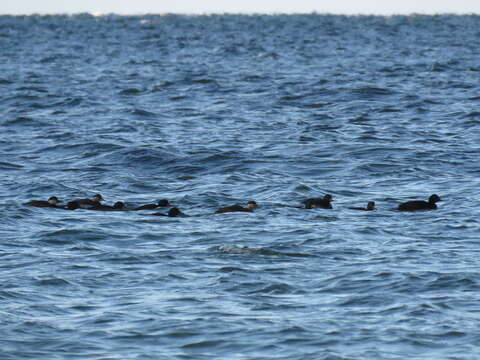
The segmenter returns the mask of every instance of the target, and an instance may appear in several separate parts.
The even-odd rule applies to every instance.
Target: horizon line
[[[41,12],[19,13],[0,13],[0,16],[64,16],[66,15],[71,16],[87,14],[97,17],[106,16],[143,16],[156,15],[160,16],[171,15],[198,16],[225,15],[321,15],[344,16],[378,16],[382,17],[395,16],[414,16],[418,15],[427,16],[451,16],[480,15],[480,12],[420,12],[416,11],[412,12],[393,12],[389,13],[385,12],[367,12],[349,13],[321,11],[314,11],[284,12],[280,11],[264,12],[258,12],[254,11],[250,12],[236,11],[187,12],[117,12],[87,11],[67,12]]]

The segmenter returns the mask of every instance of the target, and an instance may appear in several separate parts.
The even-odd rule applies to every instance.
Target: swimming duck
[[[155,209],[158,207],[166,207],[171,205],[167,199],[160,199],[162,200],[158,200],[156,204],[146,204],[135,208],[132,210],[150,210]]]
[[[62,207],[62,209],[69,210],[75,210],[80,208],[80,205],[75,201],[70,201],[65,205],[67,206]]]
[[[174,207],[170,209],[167,214],[161,213],[154,213],[151,215],[160,216],[176,217],[179,216],[184,216],[186,215],[177,208],[178,207]]]
[[[309,198],[304,200],[303,203],[304,204],[306,209],[318,208],[331,209],[333,208],[331,204],[333,200],[333,196],[329,194],[325,194],[323,198]]]
[[[25,203],[23,205],[29,206],[40,207],[58,207],[57,204],[62,201],[60,200],[55,196],[51,196],[47,201],[43,200],[32,200]]]
[[[349,207],[349,209],[357,210],[370,211],[374,210],[376,209],[375,202],[373,201],[368,202],[368,203],[366,208],[360,207]]]
[[[409,201],[402,203],[398,206],[398,210],[403,211],[429,210],[437,209],[437,207],[436,202],[441,201],[441,199],[437,194],[433,194],[429,197],[428,201],[419,200],[415,200]]]
[[[96,194],[92,196],[93,197],[82,199],[78,199],[72,200],[75,202],[82,208],[89,208],[100,205],[100,202],[104,200],[101,194]]]
[[[107,211],[111,211],[126,210],[126,208],[125,204],[121,201],[117,201],[113,206],[105,205],[99,203],[99,204],[93,206],[88,210]]]
[[[242,206],[237,204],[235,205],[220,208],[214,213],[218,213],[237,212],[252,212],[253,210],[254,209],[258,207],[258,205],[255,201],[251,200],[249,202],[248,200],[246,207],[242,207]]]

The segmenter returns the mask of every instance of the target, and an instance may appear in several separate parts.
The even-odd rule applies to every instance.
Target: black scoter
[[[220,208],[214,213],[218,213],[237,212],[252,212],[253,210],[254,209],[258,207],[258,205],[255,201],[251,200],[249,202],[248,200],[246,207],[242,207],[242,206],[237,204],[235,205]]]
[[[93,206],[88,210],[107,211],[111,211],[126,210],[126,208],[125,204],[121,201],[117,201],[113,206],[105,205],[99,203],[99,204]]]
[[[437,207],[436,202],[441,201],[441,198],[436,194],[434,194],[429,197],[428,202],[427,201],[419,200],[415,200],[409,201],[402,203],[398,206],[398,210],[403,211],[429,210],[433,210],[438,208]]]
[[[162,200],[158,200],[157,203],[149,204],[142,205],[133,209],[134,210],[150,210],[155,209],[159,207],[166,207],[171,205],[167,199],[160,199]]]
[[[82,199],[76,199],[72,201],[76,202],[79,206],[80,207],[85,208],[89,208],[100,205],[100,202],[104,200],[101,194],[96,194],[92,196],[93,197]]]
[[[373,201],[368,202],[368,203],[366,208],[362,207],[349,207],[349,209],[356,210],[371,211],[376,209],[375,202]]]
[[[178,207],[174,207],[170,209],[167,214],[161,213],[154,213],[151,215],[160,216],[176,217],[179,216],[184,216],[186,215],[177,208]]]
[[[327,209],[331,209],[333,208],[331,204],[333,200],[333,196],[329,194],[325,194],[323,198],[309,198],[304,200],[303,203],[304,204],[306,209],[319,208]]]
[[[58,207],[57,204],[62,201],[60,200],[55,196],[51,196],[48,200],[32,200],[25,203],[23,205],[29,206],[40,207]]]
[[[66,205],[65,207],[62,207],[63,209],[68,210],[75,210],[80,208],[80,206],[77,201],[69,201]]]

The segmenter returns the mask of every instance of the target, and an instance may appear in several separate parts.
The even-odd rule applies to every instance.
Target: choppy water
[[[480,355],[479,209],[480,79],[480,16],[437,16],[355,17],[311,15],[241,16],[146,16],[132,17],[79,15],[75,16],[0,17],[0,212],[0,268],[0,346],[2,359],[329,359],[478,359]],[[120,212],[68,211],[21,206],[24,201],[58,196],[67,200],[100,192],[109,204],[121,199],[132,206],[165,197],[192,217],[158,218],[148,212]],[[444,198],[436,212],[400,213],[391,209],[406,199],[425,199],[434,192]],[[252,199],[262,206],[253,213],[211,215],[218,207]],[[333,210],[295,208],[304,198],[331,193],[335,199]],[[376,212],[357,212],[347,207],[363,205],[372,199],[379,205]]]

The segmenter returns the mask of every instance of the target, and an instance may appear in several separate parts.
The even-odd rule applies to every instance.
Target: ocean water
[[[480,16],[335,16],[331,15],[93,16],[86,14],[71,16],[0,16],[0,222],[0,347],[2,360],[115,359],[298,359],[327,360],[480,359],[480,222],[479,180],[480,130]],[[108,212],[35,208],[22,205],[25,201],[57,196],[66,201],[100,192],[108,205],[123,200],[131,207],[165,197],[189,216],[179,218],[157,217],[150,211]],[[435,192],[443,198],[437,211],[403,213],[393,210],[402,201],[427,198]],[[333,210],[300,208],[303,199],[330,193],[334,196]],[[252,213],[213,214],[217,207],[254,200],[261,206]],[[363,206],[374,200],[379,208],[372,212],[353,211],[349,206]]]

